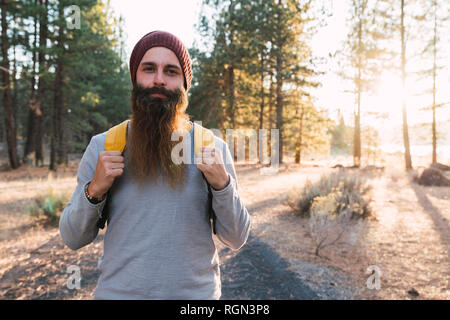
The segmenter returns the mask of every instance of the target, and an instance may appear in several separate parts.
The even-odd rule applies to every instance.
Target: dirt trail
[[[306,246],[303,237],[308,235],[302,220],[297,217],[286,203],[289,193],[302,187],[307,179],[314,181],[332,170],[321,168],[300,168],[296,166],[286,166],[282,165],[276,175],[261,175],[260,168],[256,166],[250,167],[238,167],[238,182],[239,192],[251,216],[252,227],[249,240],[244,248],[237,254],[229,255],[234,258],[230,261],[227,252],[220,243],[216,243],[218,247],[223,249],[219,253],[222,264],[223,294],[225,298],[246,299],[352,299],[356,292],[355,287],[351,280],[342,270],[321,264],[320,261],[306,261],[303,256],[298,257],[292,253],[314,251]]]

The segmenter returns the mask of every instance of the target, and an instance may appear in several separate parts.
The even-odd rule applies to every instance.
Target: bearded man
[[[77,176],[77,186],[60,219],[60,233],[65,244],[72,249],[76,250],[94,241],[99,231],[98,223],[107,200],[109,216],[104,239],[104,253],[99,262],[100,275],[94,295],[95,299],[218,299],[221,295],[221,284],[218,252],[214,241],[215,237],[226,246],[234,250],[240,249],[247,241],[250,227],[249,215],[238,193],[237,180],[231,154],[226,143],[218,137],[214,137],[214,147],[202,148],[198,161],[174,165],[171,156],[173,148],[178,141],[172,141],[172,135],[175,131],[182,134],[183,142],[193,146],[194,126],[185,112],[188,105],[187,93],[192,79],[191,62],[186,48],[178,38],[168,32],[154,31],[141,38],[134,48],[130,60],[130,70],[133,87],[131,98],[131,118],[128,124],[125,151],[105,151],[106,132],[93,136],[80,161]],[[215,235],[209,220],[209,184],[212,195],[212,208],[216,215]]]

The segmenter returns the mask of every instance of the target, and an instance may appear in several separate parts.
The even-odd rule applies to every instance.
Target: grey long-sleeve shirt
[[[250,217],[238,193],[236,173],[228,146],[223,140],[215,136],[215,147],[222,151],[225,167],[230,177],[229,184],[222,190],[212,190],[213,196],[212,205],[217,217],[216,222],[216,235],[213,235],[207,211],[208,190],[207,185],[193,161],[188,165],[185,186],[175,191],[160,177],[155,181],[147,181],[140,190],[127,169],[127,152],[124,153],[125,167],[123,174],[116,179],[111,189],[110,216],[104,238],[104,253],[99,262],[101,274],[94,295],[96,299],[219,299],[221,295],[221,285],[218,253],[213,240],[214,236],[225,245],[234,250],[240,249],[247,242],[250,226]],[[59,226],[61,235],[65,244],[74,250],[78,249],[92,242],[96,237],[99,230],[96,226],[106,199],[98,204],[91,204],[84,194],[84,187],[93,178],[99,153],[105,151],[104,144],[106,131],[93,137],[87,147],[79,165],[77,176],[77,186],[69,202],[62,213]],[[183,137],[191,146],[191,160],[194,159],[193,136],[193,128]]]

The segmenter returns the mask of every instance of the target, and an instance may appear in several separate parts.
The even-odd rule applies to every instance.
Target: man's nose
[[[154,77],[154,81],[153,81],[155,86],[165,86],[166,83],[165,82],[163,71],[160,69],[158,69]]]

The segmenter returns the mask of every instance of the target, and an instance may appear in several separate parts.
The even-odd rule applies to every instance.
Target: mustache
[[[148,88],[140,85],[136,85],[133,89],[132,95],[135,102],[138,107],[142,108],[146,108],[147,106],[156,104],[161,105],[161,104],[165,107],[173,106],[174,104],[178,103],[182,94],[181,90],[178,88],[174,90],[169,90],[163,87],[156,87],[156,86]],[[156,97],[152,96],[152,94],[161,94],[167,97],[166,98]]]
[[[162,94],[166,96],[166,97],[170,97],[175,95],[175,91],[169,90],[163,87],[158,87],[156,86],[148,88],[145,88],[141,86],[136,87],[145,94]]]

